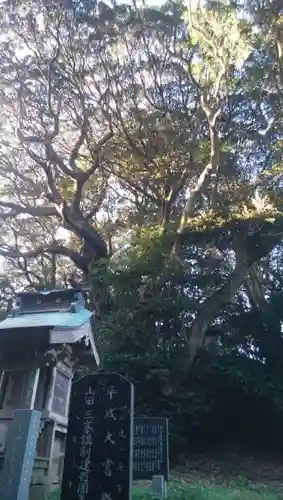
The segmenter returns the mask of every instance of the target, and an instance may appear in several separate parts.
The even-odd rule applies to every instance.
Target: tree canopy
[[[2,290],[29,287],[51,287],[80,283],[91,288],[106,360],[123,351],[123,358],[142,355],[152,373],[152,358],[158,366],[164,393],[169,394],[175,383],[180,384],[202,351],[259,353],[261,361],[276,355],[276,342],[280,342],[280,316],[272,323],[273,339],[268,348],[264,334],[271,316],[270,308],[281,282],[283,217],[282,208],[282,158],[283,14],[279,0],[240,3],[225,1],[191,2],[168,1],[157,7],[136,4],[72,1],[13,0],[2,3],[0,50],[1,74],[0,204],[1,234],[0,254],[5,258]],[[256,317],[261,330],[238,344],[239,320]],[[234,349],[229,343],[234,338]]]

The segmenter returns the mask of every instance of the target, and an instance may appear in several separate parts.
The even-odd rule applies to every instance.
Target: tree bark
[[[191,328],[188,340],[188,369],[192,365],[203,343],[208,327],[219,311],[226,305],[230,303],[233,296],[241,286],[251,266],[244,266],[240,268],[237,268],[233,271],[225,284],[218,290],[204,301],[201,305]]]
[[[16,217],[17,215],[24,214],[29,215],[33,217],[44,217],[59,216],[59,212],[55,206],[47,205],[41,205],[37,207],[22,205],[11,202],[7,202],[3,200],[0,200],[0,207],[5,208],[10,210],[8,211],[4,211],[0,212],[0,219],[5,220],[10,217]]]

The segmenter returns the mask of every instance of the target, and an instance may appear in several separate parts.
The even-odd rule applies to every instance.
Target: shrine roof
[[[93,313],[86,309],[82,309],[74,313],[70,311],[31,313],[19,314],[15,316],[6,318],[4,321],[0,322],[0,330],[40,327],[45,327],[65,329],[73,329],[81,327],[85,323],[89,321]]]

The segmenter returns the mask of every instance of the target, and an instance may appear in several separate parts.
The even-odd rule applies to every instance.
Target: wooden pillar
[[[72,383],[72,378],[74,377],[70,377],[69,381],[69,385],[67,394],[66,407],[65,412],[65,416],[68,417],[69,411],[70,401],[71,397]]]
[[[1,372],[0,381],[0,410],[2,406],[2,401],[4,404],[4,399],[5,395],[3,394],[4,386],[5,371],[4,370]]]
[[[52,490],[52,462],[54,450],[55,440],[55,435],[56,431],[55,422],[53,421],[49,429],[49,450],[48,455],[49,461],[48,465],[47,478],[47,493],[50,493]]]
[[[40,373],[40,368],[37,368],[35,372],[33,386],[30,403],[29,409],[34,409],[34,407],[37,391],[39,379]]]
[[[53,396],[55,384],[56,375],[57,371],[56,367],[52,367],[52,372],[50,384],[49,388],[48,393],[46,404],[46,409],[49,413],[51,411],[52,407]]]

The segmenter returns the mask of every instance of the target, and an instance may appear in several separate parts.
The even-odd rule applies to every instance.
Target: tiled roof
[[[4,321],[0,322],[0,330],[43,327],[50,327],[72,329],[78,328],[91,319],[92,313],[85,309],[75,312],[50,312],[42,313],[20,314],[16,316],[6,318]]]

